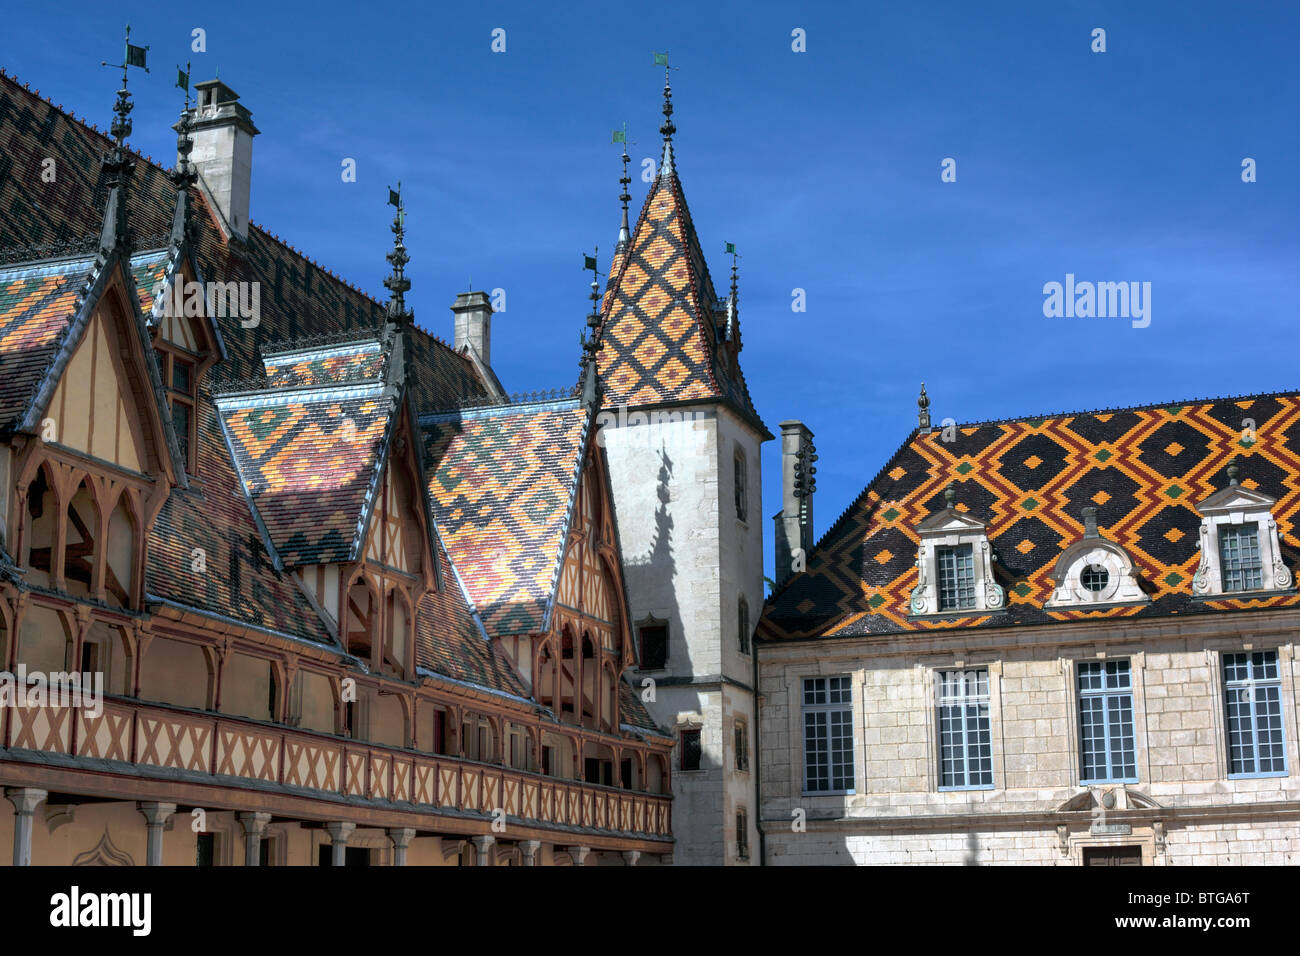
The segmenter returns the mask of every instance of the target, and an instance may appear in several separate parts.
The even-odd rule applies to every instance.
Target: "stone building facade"
[[[1300,860],[1300,796],[1295,647],[1300,608],[1290,569],[1297,555],[1300,395],[1283,394],[965,426],[946,435],[919,427],[769,603],[760,626],[761,820],[768,864],[1009,864],[1064,865],[1287,864]],[[1264,423],[1258,431],[1239,429],[1243,417]]]

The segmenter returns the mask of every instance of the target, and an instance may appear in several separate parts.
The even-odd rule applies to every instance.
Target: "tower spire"
[[[117,248],[129,253],[130,233],[127,221],[127,187],[135,165],[124,144],[132,131],[130,115],[133,108],[128,87],[128,68],[135,65],[148,71],[146,63],[147,47],[137,47],[130,44],[130,24],[126,28],[124,55],[122,64],[101,63],[101,65],[122,69],[122,81],[113,110],[114,118],[110,130],[113,141],[102,161],[109,193],[100,240],[100,250],[105,254]]]
[[[581,385],[584,404],[593,404],[597,396],[597,359],[598,343],[597,334],[600,322],[599,303],[598,245],[591,256],[584,255],[584,268],[592,273],[589,298],[591,302],[591,310],[587,318],[587,329],[582,338],[583,355],[580,361],[581,369]]]
[[[384,286],[390,291],[391,295],[387,308],[387,318],[389,323],[399,326],[413,324],[413,313],[406,305],[403,294],[411,288],[411,283],[404,273],[404,268],[410,261],[404,242],[404,228],[405,212],[400,193],[401,185],[400,180],[397,189],[389,188],[389,204],[394,206],[396,211],[391,228],[394,235],[394,248],[385,257],[392,267],[392,272],[384,281]]]
[[[174,246],[178,246],[186,239],[190,224],[190,201],[189,190],[197,182],[198,174],[193,162],[189,158],[194,146],[192,135],[194,113],[190,106],[189,91],[189,80],[190,66],[187,62],[186,70],[178,72],[177,85],[185,89],[185,104],[178,123],[173,127],[177,132],[177,161],[169,176],[176,193],[176,204],[173,217],[170,242]]]
[[[622,174],[620,179],[621,191],[619,198],[622,206],[620,227],[616,252],[625,249],[630,240],[629,211],[630,194],[628,188],[631,181],[628,171],[628,166],[630,159],[626,147],[625,139],[621,158],[622,164]]]
[[[667,51],[661,54],[656,52],[654,56],[656,65],[662,65],[665,69],[664,103],[662,110],[665,119],[659,130],[664,138],[663,152],[660,170],[660,176],[666,178],[673,176],[675,172],[675,168],[672,143],[672,137],[676,131],[672,118],[673,110],[671,84],[671,68],[669,64]]]

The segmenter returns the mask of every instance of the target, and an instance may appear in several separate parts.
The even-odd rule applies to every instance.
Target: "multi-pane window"
[[[646,669],[664,669],[668,654],[668,633],[666,624],[654,623],[640,625],[638,630],[641,648],[641,668]]]
[[[680,770],[685,771],[693,771],[701,769],[702,753],[701,733],[699,729],[684,729],[679,732],[680,760]]]
[[[735,770],[743,772],[747,772],[749,768],[748,740],[747,725],[744,721],[737,719],[734,725],[734,754]]]
[[[1284,774],[1286,770],[1281,702],[1281,688],[1277,651],[1224,654],[1223,659],[1224,686],[1229,764],[1229,774],[1236,775]]]
[[[942,671],[937,673],[939,746],[940,760],[940,787],[950,789],[987,788],[993,785],[989,699],[989,674],[986,668],[962,670]]]
[[[196,438],[195,427],[195,410],[197,403],[197,381],[195,361],[169,349],[157,348],[156,354],[168,404],[171,410],[175,430],[183,460],[188,471],[194,472],[193,444]]]
[[[747,813],[743,810],[737,810],[735,816],[735,824],[737,855],[738,860],[749,860]]]
[[[740,652],[747,655],[750,651],[750,618],[748,605],[745,598],[741,597],[738,601],[738,643]]]
[[[1137,782],[1133,704],[1130,662],[1126,660],[1079,662],[1076,668],[1079,699],[1081,783],[1120,782]]]
[[[975,585],[972,545],[966,545],[936,548],[939,604],[939,611],[974,608],[975,604]]]
[[[1257,522],[1237,525],[1225,525],[1220,527],[1220,557],[1223,591],[1246,591],[1263,589],[1263,570],[1260,552]]]
[[[734,457],[734,487],[735,505],[737,518],[743,521],[747,519],[747,465],[743,452],[737,451]]]
[[[852,791],[854,780],[851,683],[849,676],[806,678],[803,682],[803,708],[805,775],[805,792]]]

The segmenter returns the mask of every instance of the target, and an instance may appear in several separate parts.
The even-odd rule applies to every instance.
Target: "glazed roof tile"
[[[944,441],[942,430],[913,433],[809,554],[806,570],[792,577],[766,604],[757,632],[765,639],[850,636],[954,628],[992,627],[1114,617],[1141,619],[1227,610],[1300,605],[1300,593],[1260,597],[1196,599],[1190,585],[1198,563],[1200,517],[1195,505],[1224,485],[1227,460],[1238,457],[1242,485],[1271,495],[1284,558],[1292,568],[1300,561],[1300,393],[1280,393],[998,421],[958,427],[954,441]],[[943,490],[955,481],[958,507],[985,522],[1008,603],[1000,612],[943,620],[908,617],[909,596],[916,583],[917,523],[943,506]],[[1127,550],[1151,602],[1099,610],[1047,609],[1056,559],[1083,534],[1082,507],[1096,506],[1100,534]]]

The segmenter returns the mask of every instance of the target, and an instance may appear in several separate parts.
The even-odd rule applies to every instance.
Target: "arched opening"
[[[121,630],[97,621],[91,625],[82,643],[81,659],[77,669],[85,674],[102,674],[102,686],[105,693],[129,697],[132,691],[133,667],[134,660],[129,640]]]
[[[120,496],[109,518],[107,546],[105,550],[106,565],[104,586],[106,603],[123,608],[133,607],[135,603],[135,583],[137,524],[133,510],[129,506],[129,498],[125,493]]]
[[[326,675],[308,670],[298,670],[294,677],[289,704],[290,708],[289,721],[294,726],[331,734],[336,732],[336,722],[335,695],[332,682]]]
[[[20,634],[17,662],[25,665],[29,671],[56,672],[68,670],[73,644],[73,635],[63,616],[53,609],[39,605],[31,605],[23,616]]]
[[[211,675],[207,656],[200,646],[186,642],[156,636],[149,643],[141,661],[141,699],[197,709],[205,709],[209,707]]]
[[[99,512],[88,480],[83,478],[68,505],[63,574],[67,592],[77,596],[87,597],[91,595],[93,587],[99,523]]]
[[[597,727],[600,693],[600,671],[595,665],[595,648],[589,632],[584,632],[582,639],[582,661],[580,670],[583,686],[580,697],[581,709],[580,723],[589,728]]]
[[[398,675],[405,674],[408,657],[408,646],[411,640],[410,616],[405,597],[398,589],[394,588],[388,595],[386,613],[387,628],[385,640],[384,665]]]
[[[221,701],[220,712],[253,719],[268,721],[275,719],[276,690],[273,669],[269,660],[233,652],[227,659],[223,667]]]
[[[562,719],[575,714],[575,675],[578,662],[575,658],[574,637],[566,625],[561,634],[560,658],[558,664],[558,679],[557,696],[555,712]]]
[[[549,641],[542,645],[538,656],[537,675],[535,685],[535,695],[539,704],[555,710],[556,664]]]
[[[348,592],[346,620],[346,645],[348,653],[368,662],[372,661],[373,651],[373,636],[377,628],[379,605],[375,593],[364,579],[359,578],[351,586]]]
[[[376,693],[370,702],[368,739],[373,742],[395,747],[404,747],[406,742],[405,725],[405,714],[400,700],[395,694],[380,691]]]
[[[23,516],[23,540],[25,555],[20,556],[20,560],[29,570],[26,576],[27,582],[42,587],[50,587],[52,582],[53,552],[58,514],[58,507],[47,466],[41,465],[28,488],[26,505]]]

